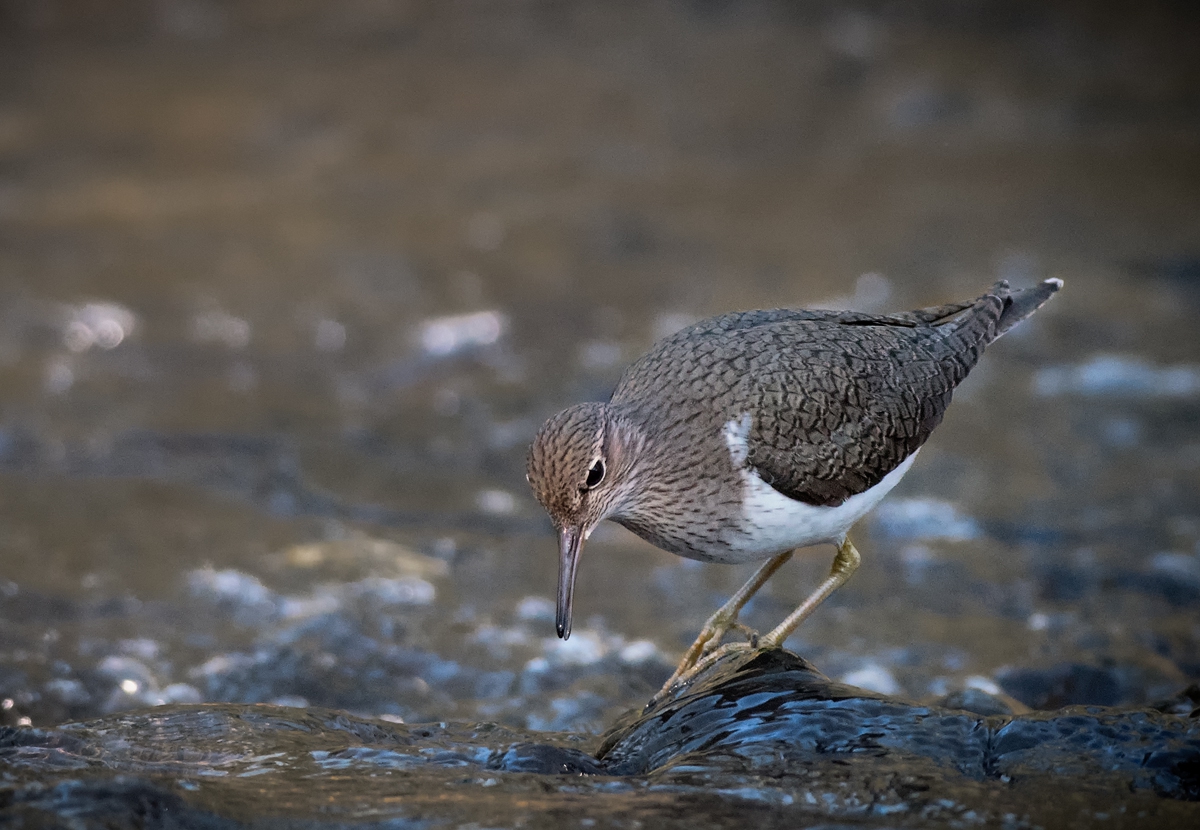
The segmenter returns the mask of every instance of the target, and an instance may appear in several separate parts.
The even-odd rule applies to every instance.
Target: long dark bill
[[[556,628],[558,636],[564,640],[568,639],[571,633],[573,593],[578,561],[583,542],[582,532],[568,528],[560,531],[560,550],[559,575],[556,615]]]

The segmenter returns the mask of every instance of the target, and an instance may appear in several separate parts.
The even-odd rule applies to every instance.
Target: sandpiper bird
[[[779,309],[729,313],[699,322],[663,339],[627,369],[608,403],[579,403],[550,418],[535,437],[528,460],[527,477],[558,531],[560,546],[556,631],[564,639],[570,635],[575,577],[582,546],[599,522],[610,518],[662,549],[699,561],[733,563],[766,560],[750,580],[709,619],[662,692],[687,679],[722,650],[716,648],[750,598],[798,548],[831,542],[837,549],[830,575],[775,629],[750,641],[764,647],[779,647],[797,626],[856,570],[861,559],[846,532],[899,482],[948,406],[953,390],[966,376],[988,344],[1040,307],[1063,285],[1052,278],[1026,290],[1011,290],[1003,280],[976,300],[881,316],[854,312]]]

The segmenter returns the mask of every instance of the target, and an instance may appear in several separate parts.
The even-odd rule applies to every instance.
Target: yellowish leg
[[[655,697],[657,699],[672,687],[693,668],[705,653],[716,646],[729,629],[740,625],[737,621],[739,613],[748,602],[779,568],[791,558],[793,552],[789,551],[778,555],[765,562],[739,590],[707,620],[698,636],[685,654],[676,670]]]
[[[831,594],[839,587],[844,584],[859,566],[862,558],[849,539],[845,537],[838,547],[829,576],[805,599],[803,603],[772,631],[750,644],[730,643],[705,653],[699,638],[685,657],[685,661],[653,699],[651,703],[660,698],[674,686],[684,684],[730,651],[748,648],[779,648],[792,632]],[[791,554],[787,553],[767,562],[749,583],[739,591],[739,595],[753,584],[764,571],[768,571],[743,600],[742,605]],[[733,601],[733,599],[711,617],[709,623],[721,615]],[[691,665],[686,665],[687,658],[696,650],[699,643],[700,649]]]
[[[773,630],[759,640],[760,646],[766,648],[779,648],[795,629],[830,595],[839,587],[844,584],[859,567],[861,560],[860,555],[848,537],[843,539],[837,550],[830,574],[809,596],[804,602]]]

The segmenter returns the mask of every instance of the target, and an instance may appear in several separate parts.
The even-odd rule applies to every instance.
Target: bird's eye
[[[589,471],[585,483],[585,489],[589,490],[594,488],[600,484],[604,477],[605,473],[605,467],[602,460],[597,459]]]

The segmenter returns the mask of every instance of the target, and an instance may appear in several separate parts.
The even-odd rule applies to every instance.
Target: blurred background
[[[1142,703],[1173,694],[1200,675],[1200,67],[1200,12],[1189,2],[1089,3],[1050,0],[511,2],[412,0],[0,0],[0,720],[43,725],[166,702],[253,701],[332,706],[401,720],[493,720],[526,727],[595,731],[648,698],[708,615],[752,569],[691,563],[652,548],[616,526],[596,533],[580,568],[573,639],[553,639],[555,540],[523,477],[526,448],[541,420],[571,402],[607,397],[624,367],[660,337],[698,318],[734,309],[804,305],[889,311],[970,298],[1001,277],[1018,284],[1059,276],[1067,286],[1049,305],[987,353],[907,479],[857,532],[864,567],[788,643],[832,677],[924,701],[969,687],[1007,692],[1033,706]],[[814,549],[787,566],[746,612],[752,626],[770,628],[827,572],[833,550]]]

